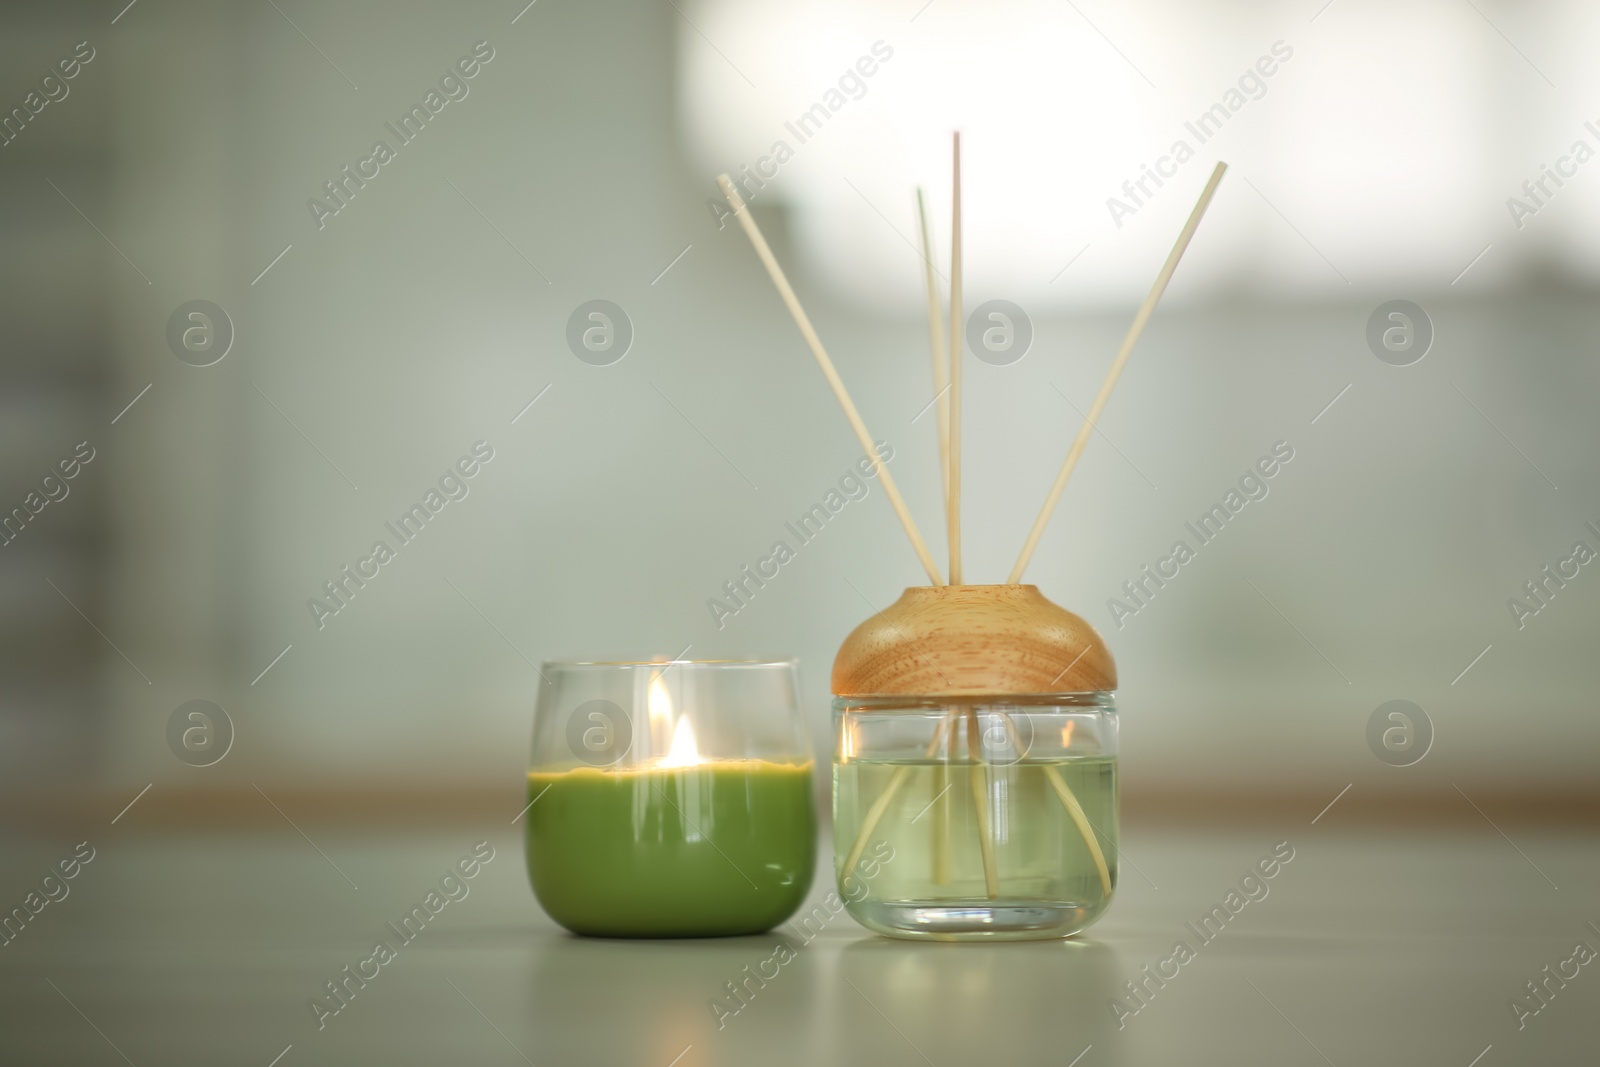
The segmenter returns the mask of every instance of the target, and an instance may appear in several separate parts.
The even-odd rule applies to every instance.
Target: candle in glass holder
[[[799,711],[793,662],[546,663],[547,685],[536,713],[526,824],[528,871],[535,895],[551,917],[575,933],[619,937],[690,937],[759,933],[792,916],[809,889],[815,864],[816,827],[809,748]]]

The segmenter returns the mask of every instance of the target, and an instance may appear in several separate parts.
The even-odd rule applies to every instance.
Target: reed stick
[[[944,885],[950,882],[950,859],[951,837],[950,803],[936,805],[934,813],[933,836],[933,871],[935,884]],[[934,784],[937,788],[935,794],[936,801],[954,784],[949,779],[949,767],[956,755],[955,732],[952,728],[946,731],[946,745],[944,757],[935,767]],[[953,719],[955,712],[949,717]]]
[[[991,900],[999,898],[999,882],[992,827],[990,821],[990,808],[987,787],[987,777],[981,757],[981,742],[976,708],[967,710],[967,734],[968,752],[972,767],[970,780],[974,803],[986,890],[988,896]]]
[[[916,193],[928,307],[930,343],[933,371],[942,488],[947,509],[949,498],[950,459],[949,425],[950,413],[948,357],[941,319],[942,305],[936,282],[935,256],[925,205],[923,188],[917,187]]]
[[[1077,799],[1055,766],[1046,765],[1045,770],[1048,781],[1057,794],[1088,847],[1097,870],[1103,891],[1108,897],[1112,890],[1109,868],[1092,826]]]
[[[952,242],[949,347],[950,380],[948,485],[946,499],[950,584],[963,585],[960,497],[961,493],[962,370],[964,347],[961,324],[963,289],[963,263],[960,134],[955,132],[953,142]]]
[[[1055,766],[1046,764],[1044,768],[1047,778],[1081,835],[1096,866],[1103,891],[1109,896],[1112,888],[1109,868],[1093,828],[1076,797]],[[1009,715],[1000,711],[999,716],[1004,724],[1012,744],[1021,756],[1024,752],[1024,746]],[[1070,720],[1066,729],[1070,732],[1063,736],[1069,737],[1072,724]]]
[[[950,418],[948,352],[941,315],[943,310],[936,279],[936,255],[926,209],[924,190],[920,186],[915,190],[928,310],[930,349],[932,364],[942,492],[946,510],[949,505],[950,479]],[[933,784],[935,810],[930,828],[933,875],[934,884],[943,885],[950,881],[950,805],[937,803],[950,786],[949,763],[954,754],[954,730],[947,730],[946,757],[934,766]]]
[[[938,586],[945,584],[888,469],[875,449],[872,437],[785,275],[747,208],[727,174],[721,174],[718,179],[721,189],[813,354],[844,412],[864,451],[874,465],[887,496],[932,584]]]
[[[1091,408],[1083,422],[1012,571],[1007,580],[1008,584],[1018,584],[1049,520],[1125,365],[1200,223],[1227,168],[1225,163],[1219,162],[1211,175],[1167,259],[1136,315]]]

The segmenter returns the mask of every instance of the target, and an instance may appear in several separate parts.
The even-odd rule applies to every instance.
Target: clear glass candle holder
[[[814,874],[816,833],[810,745],[800,709],[794,660],[777,661],[546,662],[534,717],[526,822],[527,864],[534,894],[551,918],[577,934],[621,937],[684,937],[752,934],[770,929],[790,917],[807,894]]]
[[[1118,879],[1117,717],[1112,692],[962,697],[854,696],[835,699],[834,820],[836,878],[848,910],[867,929],[894,937],[939,940],[996,940],[1064,937],[1083,931],[1107,909]]]

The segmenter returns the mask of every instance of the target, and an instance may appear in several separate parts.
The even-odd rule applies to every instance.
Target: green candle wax
[[[527,820],[527,861],[534,894],[553,919],[577,934],[620,937],[683,937],[755,934],[772,928],[795,913],[810,887],[815,863],[816,823],[812,795],[812,764],[785,765],[756,760],[710,760],[690,766],[604,770],[586,767],[562,772],[530,772]]]

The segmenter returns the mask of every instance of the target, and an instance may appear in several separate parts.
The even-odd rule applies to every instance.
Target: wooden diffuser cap
[[[832,689],[836,696],[903,695],[927,696],[1087,692],[1115,689],[1118,681],[1114,661],[1100,634],[1085,620],[1046,599],[1034,585],[993,585],[920,586],[907,588],[897,602],[858,626],[843,642],[832,669]]]

